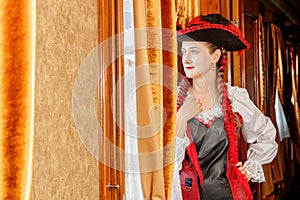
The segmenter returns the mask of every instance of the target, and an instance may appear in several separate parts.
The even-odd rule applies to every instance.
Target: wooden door
[[[245,12],[244,19],[244,23],[245,37],[250,44],[251,46],[249,50],[245,51],[245,74],[244,81],[245,87],[247,90],[252,101],[258,106],[259,106],[258,102],[259,98],[259,90],[258,69],[258,30],[257,17],[247,12]]]
[[[265,91],[260,91],[259,78],[259,45],[258,17],[259,9],[257,0],[250,2],[245,0],[241,3],[241,7],[240,7],[242,15],[241,20],[242,20],[244,36],[251,46],[249,50],[245,51],[242,62],[243,62],[242,67],[242,87],[246,88],[249,94],[250,99],[254,102],[257,107],[259,106],[260,95],[264,95]],[[257,200],[261,199],[261,184],[249,182],[253,193],[254,200]],[[243,144],[244,151],[243,152],[242,159],[245,160],[246,158],[246,153],[247,145]]]

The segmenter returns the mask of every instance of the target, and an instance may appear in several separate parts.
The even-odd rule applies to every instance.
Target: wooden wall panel
[[[258,30],[256,17],[253,17],[255,16],[249,14],[245,14],[244,18],[245,20],[244,26],[245,32],[245,37],[250,44],[251,46],[249,50],[245,51],[245,65],[246,63],[245,70],[245,86],[248,92],[250,97],[254,103],[258,106],[259,95],[258,76],[258,58],[257,60],[258,51],[257,53],[258,48],[257,44],[258,40]]]
[[[232,63],[231,67],[232,71],[232,84],[240,87],[244,85],[243,80],[244,75],[243,54],[242,56],[238,55],[238,52],[233,52],[232,55]],[[239,0],[232,0],[231,8],[232,10],[232,16],[231,20],[236,21],[238,26],[242,31],[243,33],[243,16],[240,11],[243,4],[244,3]]]
[[[227,66],[224,71],[224,75],[223,77],[224,81],[229,83],[230,85],[232,82],[232,67],[231,69],[232,61],[232,54],[231,52],[227,52]],[[231,15],[230,0],[220,0],[220,4],[221,6],[220,10],[220,14],[230,20],[231,20]]]
[[[252,15],[257,16],[258,16],[259,10],[259,1],[257,0],[248,1],[250,0],[244,0],[244,11],[245,11],[252,14]]]

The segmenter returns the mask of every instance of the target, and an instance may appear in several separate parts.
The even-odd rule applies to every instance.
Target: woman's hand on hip
[[[236,165],[241,172],[241,173],[245,175],[248,180],[248,182],[251,178],[247,171],[243,166],[242,162],[238,162]]]

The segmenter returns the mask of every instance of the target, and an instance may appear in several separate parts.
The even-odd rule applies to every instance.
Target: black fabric
[[[219,29],[206,29],[208,30],[203,29],[203,30],[191,32],[186,34],[187,35],[180,35],[178,36],[178,40],[179,42],[186,41],[198,41],[209,42],[222,47],[227,51],[236,51],[245,49],[248,47],[243,43],[242,43],[240,39],[236,36],[227,31]]]
[[[191,137],[196,146],[199,161],[202,171],[204,179],[204,183],[205,191],[202,187],[200,190],[201,200],[232,200],[232,196],[231,191],[226,175],[226,158],[227,150],[229,145],[225,130],[224,129],[224,122],[223,118],[219,118],[215,120],[213,124],[209,127],[207,127],[199,121],[194,118],[188,121],[191,132]]]
[[[209,14],[205,16],[201,16],[201,20],[209,22],[213,24],[220,24],[228,26],[230,23],[230,21],[221,15],[219,14]]]

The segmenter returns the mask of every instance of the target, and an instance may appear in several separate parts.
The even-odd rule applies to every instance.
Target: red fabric
[[[180,178],[182,195],[183,199],[192,200],[200,200],[200,193],[199,189],[197,172],[195,167],[192,162],[186,161],[186,159],[184,159],[184,160],[182,163],[182,168]],[[187,178],[191,182],[191,186],[190,183],[187,187],[186,180]]]
[[[226,85],[223,89],[224,101],[222,104],[223,108],[221,108],[225,111],[224,122],[224,129],[226,130],[229,143],[229,149],[227,155],[226,175],[228,179],[234,200],[252,200],[253,196],[247,179],[245,175],[241,173],[241,172],[235,164],[238,163],[238,156],[237,139],[236,134],[237,136],[236,128],[240,125],[242,120],[241,116],[237,113],[233,113],[231,104],[229,100]]]
[[[225,112],[224,117],[224,128],[227,133],[227,135],[229,143],[229,150],[228,148],[229,158],[230,162],[235,164],[238,163],[238,156],[237,141],[236,134],[237,136],[236,130],[237,124],[235,120],[235,116],[232,110],[232,107],[229,100],[227,90],[227,86],[226,88],[225,84],[223,90],[224,100],[222,104],[222,110]]]
[[[236,165],[232,164],[227,158],[227,164],[226,169],[227,167],[226,173],[230,186],[232,194],[234,200],[253,200],[253,196],[247,179],[245,175],[241,173],[241,172]]]
[[[198,182],[198,178],[199,176],[200,183],[203,189],[204,187],[204,183],[202,171],[200,167],[197,153],[195,144],[192,142],[191,137],[190,128],[191,127],[187,126],[187,132],[186,130],[187,135],[190,140],[190,145],[188,146],[187,153],[191,160],[191,162],[187,162],[185,158],[182,164],[182,168],[180,177],[181,187],[183,199],[200,200],[200,194]],[[185,182],[186,182],[186,178],[190,178],[192,182],[192,188],[187,188]]]

